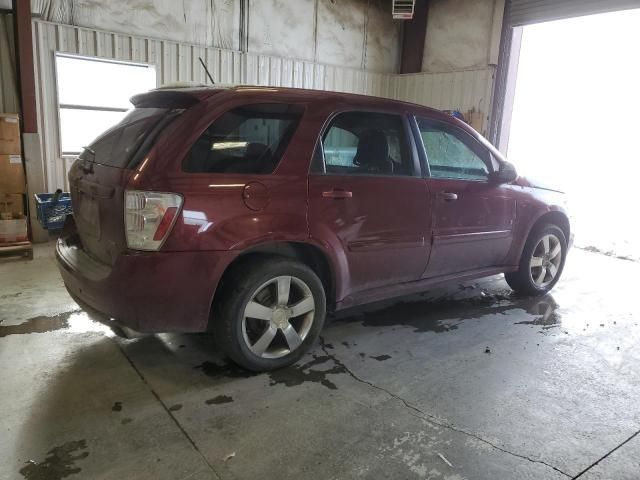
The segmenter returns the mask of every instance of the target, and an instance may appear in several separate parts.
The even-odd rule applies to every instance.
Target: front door
[[[370,112],[345,112],[334,117],[322,136],[309,180],[309,219],[311,236],[323,243],[333,243],[331,248],[338,251],[345,269],[336,296],[337,302],[352,294],[377,287],[419,279],[424,271],[430,247],[428,239],[431,219],[430,202],[425,182],[420,176],[419,164],[408,142],[407,121],[400,115]]]
[[[490,152],[468,133],[453,124],[418,118],[417,123],[430,171],[427,182],[432,204],[432,247],[431,256],[423,277],[434,277],[492,267],[502,266],[512,244],[516,207],[516,202],[509,185],[498,185],[490,181],[489,177],[494,168]]]

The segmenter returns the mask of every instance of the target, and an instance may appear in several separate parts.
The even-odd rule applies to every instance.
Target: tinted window
[[[412,157],[408,152],[402,118],[397,115],[366,112],[350,112],[340,114],[333,119],[323,138],[324,164],[327,173],[371,175],[413,175]]]
[[[195,143],[183,164],[183,171],[197,173],[232,173],[265,174],[271,173],[278,164],[293,134],[301,116],[301,107],[287,104],[258,104],[244,106],[231,110],[217,119],[211,125]]]
[[[464,133],[451,126],[423,119],[418,119],[418,125],[424,146],[432,177],[439,178],[448,178],[472,180],[487,180],[489,172],[487,164],[488,154],[478,145],[473,145],[473,140]]]
[[[129,112],[120,123],[108,130],[94,141],[90,146],[83,151],[79,158],[105,165],[123,168],[134,168],[141,155],[134,155],[143,146],[148,148],[150,141],[179,111],[171,111],[161,108],[137,108]]]

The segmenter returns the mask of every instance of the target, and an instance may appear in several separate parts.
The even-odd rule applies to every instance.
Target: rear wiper
[[[83,154],[80,155],[79,158],[83,162],[82,165],[82,169],[85,174],[88,173],[93,173],[93,166],[94,162],[87,160],[89,159],[82,158],[85,151],[90,153],[95,158],[96,155],[94,150],[89,147],[85,146],[81,148],[83,148]]]

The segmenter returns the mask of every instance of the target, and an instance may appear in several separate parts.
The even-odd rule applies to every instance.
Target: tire
[[[305,264],[283,257],[268,257],[251,263],[245,262],[243,268],[236,269],[222,294],[220,305],[214,306],[213,331],[216,344],[232,361],[249,370],[259,372],[277,369],[293,364],[304,354],[315,341],[323,327],[326,311],[326,298],[324,288],[318,276]],[[288,295],[284,292],[288,284]],[[283,303],[286,295],[287,303]]]
[[[563,231],[557,226],[553,224],[547,224],[532,231],[525,245],[519,265],[519,269],[515,272],[505,273],[506,282],[515,291],[524,295],[537,296],[543,295],[552,289],[561,277],[567,254],[567,242]],[[558,246],[560,258],[554,255]],[[545,247],[545,237],[547,242]]]

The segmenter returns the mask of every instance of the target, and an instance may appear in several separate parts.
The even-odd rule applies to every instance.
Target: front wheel
[[[272,257],[260,260],[233,275],[230,288],[224,294],[221,305],[214,317],[214,335],[219,348],[238,364],[252,371],[268,371],[292,364],[304,354],[320,333],[325,319],[326,303],[324,288],[318,276],[304,264],[285,258]]]
[[[506,281],[514,291],[528,295],[542,295],[551,290],[560,278],[565,262],[567,251],[567,242],[563,231],[555,225],[549,224],[532,232],[526,242],[520,262],[518,271],[504,274]]]

